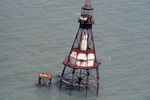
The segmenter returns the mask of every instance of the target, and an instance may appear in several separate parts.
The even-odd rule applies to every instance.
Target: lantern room
[[[93,8],[91,4],[90,0],[87,0],[84,5],[81,9],[81,16],[85,17],[86,16],[93,16]]]

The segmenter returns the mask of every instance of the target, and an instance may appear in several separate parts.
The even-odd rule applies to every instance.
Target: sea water
[[[85,0],[0,0],[0,100],[78,100],[85,100],[83,99],[92,100],[150,100],[150,0],[93,0],[91,1],[94,8],[94,17],[95,23],[93,26],[93,32],[95,44],[97,58],[101,60],[102,64],[99,66],[100,84],[99,92],[98,96],[87,96],[87,98],[81,95],[77,96],[73,93],[70,97],[67,91],[59,91],[59,79],[53,77],[51,88],[39,87],[35,87],[39,72],[48,72],[56,75],[60,75],[63,69],[62,62],[69,53],[71,47],[80,24],[77,21],[80,15],[80,10],[83,5]]]

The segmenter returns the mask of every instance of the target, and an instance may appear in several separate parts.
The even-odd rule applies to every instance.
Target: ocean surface
[[[80,12],[85,0],[0,0],[0,100],[150,100],[150,0],[92,0],[92,4],[94,8],[94,17],[95,23],[93,26],[93,32],[95,44],[97,58],[101,60],[102,63],[99,68],[100,80],[99,96],[87,96],[87,98],[83,95],[79,96],[75,94],[69,95],[69,91],[65,90],[59,90],[59,78],[53,78],[51,88],[41,87],[37,87],[36,84],[39,72],[48,72],[56,75],[60,75],[63,69],[62,60],[68,55],[79,26],[78,19],[80,15]]]

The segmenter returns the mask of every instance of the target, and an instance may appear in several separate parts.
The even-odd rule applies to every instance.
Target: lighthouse
[[[101,62],[97,60],[95,49],[93,34],[92,30],[92,26],[94,23],[93,16],[93,12],[94,8],[93,8],[90,0],[86,0],[84,4],[81,8],[81,15],[79,19],[78,20],[79,24],[79,28],[76,35],[70,51],[68,55],[63,62],[64,67],[62,73],[60,77],[60,88],[63,88],[62,83],[65,83],[69,85],[70,91],[70,96],[74,88],[80,92],[81,88],[84,89],[81,91],[85,90],[85,94],[87,95],[89,89],[94,87],[94,91],[97,95],[98,94],[99,88],[99,83],[100,79],[99,74],[99,66],[101,63]]]

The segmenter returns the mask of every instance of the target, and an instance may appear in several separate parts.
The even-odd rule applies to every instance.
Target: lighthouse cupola
[[[93,8],[90,0],[86,0],[84,4],[84,6],[82,6],[81,11],[81,16],[79,20],[79,23],[82,24],[94,24],[94,22],[92,18],[93,16],[93,12],[94,8]]]
[[[91,4],[90,0],[86,0],[84,5],[81,9],[81,16],[86,17],[84,16],[89,17],[87,16],[92,17],[93,13],[93,8]]]

